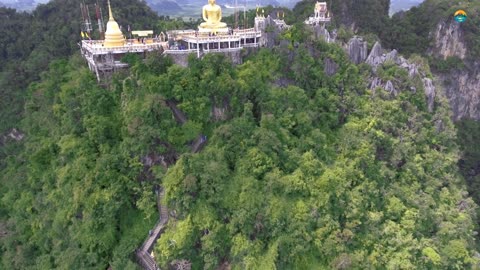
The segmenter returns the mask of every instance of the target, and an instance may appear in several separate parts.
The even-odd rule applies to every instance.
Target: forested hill
[[[174,65],[170,58],[153,53],[143,62],[131,54],[123,60],[131,65],[128,72],[116,74],[107,88],[101,88],[68,39],[54,61],[46,56],[36,64],[34,55],[53,49],[47,45],[63,41],[43,34],[31,53],[18,53],[3,72],[4,84],[13,77],[15,60],[23,68],[36,68],[40,78],[19,94],[23,119],[14,124],[26,134],[22,142],[1,145],[0,188],[0,269],[137,269],[134,254],[158,218],[154,191],[163,187],[170,216],[169,223],[154,249],[155,258],[163,270],[181,260],[187,260],[194,269],[216,269],[220,266],[233,269],[469,269],[480,266],[476,238],[477,206],[470,197],[458,168],[459,149],[447,101],[441,91],[427,105],[423,78],[433,78],[425,58],[415,55],[408,60],[419,68],[412,75],[391,61],[386,61],[372,69],[368,64],[352,64],[341,46],[314,39],[310,30],[303,28],[298,17],[296,25],[282,35],[282,46],[251,53],[241,65],[234,66],[221,55],[209,54],[202,59],[190,58],[187,68]],[[387,91],[381,87],[369,88],[372,77],[393,81],[397,90]],[[200,133],[209,138],[201,153],[190,154],[190,146]],[[51,27],[74,39],[78,32],[72,23]],[[55,0],[47,9],[51,19],[65,16]],[[186,123],[177,122],[172,113],[172,103],[186,115]],[[136,20],[128,8],[121,16]],[[41,24],[33,17],[23,21]],[[15,19],[30,15],[11,14]],[[51,29],[48,19],[43,28]],[[24,23],[22,27],[29,29],[34,26]]]
[[[420,54],[428,59],[433,72],[447,95],[453,114],[453,118],[457,121],[458,135],[458,141],[462,149],[462,155],[459,164],[462,173],[468,181],[469,191],[478,203],[480,199],[480,194],[478,190],[480,179],[480,150],[477,145],[480,137],[480,78],[480,1],[467,1],[427,0],[420,5],[407,12],[397,14],[392,17],[390,24],[386,26],[389,30],[380,35],[385,45],[393,49],[394,48],[405,54]],[[459,9],[465,9],[469,17],[465,23],[459,24],[453,20],[453,13]]]

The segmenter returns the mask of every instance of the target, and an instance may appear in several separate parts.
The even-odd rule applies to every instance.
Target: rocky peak
[[[429,111],[433,112],[436,94],[436,89],[432,80],[426,76],[425,72],[420,72],[420,69],[418,65],[409,61],[399,54],[397,50],[393,50],[385,53],[380,43],[376,42],[365,61],[369,65],[372,67],[374,76],[370,79],[369,88],[373,90],[379,87],[390,93],[391,95],[396,96],[401,90],[396,83],[389,80],[385,82],[377,76],[377,68],[387,62],[390,62],[397,65],[401,68],[407,70],[409,77],[412,78],[419,75],[423,82],[426,99]],[[416,90],[413,86],[409,91],[416,92]],[[353,38],[349,44],[355,44],[355,41],[352,42]]]
[[[350,58],[350,60],[356,64],[360,64],[360,63],[364,62],[367,57],[367,42],[363,40],[363,38],[355,36],[348,42],[348,54]]]
[[[312,26],[312,28],[315,39],[323,40],[328,43],[330,43],[335,42],[337,34],[335,29],[331,32],[328,31],[325,26],[320,24],[321,25],[316,25]]]
[[[381,56],[383,55],[383,51],[382,47],[378,41],[377,41],[372,48],[372,49],[366,61],[366,63],[372,66],[373,67],[375,67],[382,63],[381,60]]]

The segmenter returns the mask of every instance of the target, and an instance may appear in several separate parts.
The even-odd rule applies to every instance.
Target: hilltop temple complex
[[[155,36],[151,30],[135,31],[130,33],[137,38],[131,39],[126,38],[114,18],[110,1],[108,0],[108,10],[109,18],[103,39],[98,40],[84,39],[81,43],[81,54],[87,61],[89,68],[96,74],[98,81],[108,77],[117,70],[128,68],[128,64],[119,61],[128,53],[135,53],[145,58],[147,52],[158,51],[166,55],[171,55],[176,64],[187,66],[188,55],[193,54],[200,58],[207,53],[222,53],[231,59],[234,64],[241,64],[241,50],[245,48],[254,48],[270,46],[271,35],[266,31],[268,27],[272,27],[279,32],[290,27],[279,15],[274,19],[257,10],[253,28],[239,29],[233,29],[222,21],[222,10],[215,0],[209,0],[202,10],[202,17],[204,21],[196,29],[184,30],[172,30]],[[317,2],[314,10],[315,16],[308,19],[305,23],[309,25],[316,25],[330,21],[326,2]]]
[[[326,2],[316,2],[314,10],[314,16],[309,17],[305,22],[305,24],[310,25],[316,25],[328,23],[332,20],[331,19],[330,12],[328,11],[327,4]]]

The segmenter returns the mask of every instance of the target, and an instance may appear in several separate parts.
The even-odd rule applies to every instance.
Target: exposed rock
[[[438,24],[436,29],[433,35],[435,42],[433,49],[429,52],[438,57],[445,59],[448,57],[455,56],[461,59],[465,59],[467,51],[467,47],[464,41],[464,32],[459,23],[457,23],[452,20],[446,22],[442,22]]]
[[[269,15],[269,16],[260,22],[256,22],[256,26],[255,26],[258,30],[262,31],[262,35],[259,40],[260,46],[265,47],[272,48],[277,45],[278,41],[278,38],[280,34],[284,29],[285,25],[281,25],[276,23],[274,19]]]
[[[24,139],[25,135],[17,129],[15,128],[13,128],[5,134],[0,136],[0,145],[3,145],[9,141],[9,140],[20,141]]]
[[[153,167],[155,165],[161,165],[166,168],[168,167],[168,165],[165,160],[165,158],[163,155],[159,155],[154,153],[152,153],[143,157],[142,156],[141,162],[143,163],[144,167],[149,168]]]
[[[364,62],[367,57],[367,42],[362,39],[361,37],[356,37],[355,35],[348,43],[348,49],[347,49],[350,60],[354,63],[357,64]]]
[[[465,118],[470,118],[480,120],[480,60],[479,62],[473,63],[471,67],[462,70],[458,70],[438,76],[442,79],[444,88],[452,110],[454,114],[454,120],[459,120]]]
[[[213,106],[212,109],[212,116],[215,121],[217,121],[226,120],[226,114],[227,108],[223,107],[217,107]]]
[[[336,74],[336,73],[338,69],[338,64],[334,62],[334,61],[329,58],[325,58],[324,63],[324,71],[328,76],[332,76],[332,75]]]
[[[396,63],[397,61],[398,51],[394,49],[394,50],[390,51],[392,52],[387,53],[385,57],[385,61],[392,61]]]
[[[220,102],[216,102],[213,98],[211,99],[212,105],[213,103],[212,108],[210,116],[212,117],[214,121],[223,121],[227,119],[227,113],[229,109],[229,101],[228,97],[224,97],[222,101]]]
[[[172,268],[176,270],[190,270],[192,267],[192,265],[190,261],[183,259],[181,260],[174,260],[171,264]]]
[[[433,111],[435,98],[436,94],[435,90],[435,86],[433,84],[432,80],[428,78],[425,78],[423,79],[424,89],[427,100],[428,111],[431,112]]]
[[[418,73],[419,75],[419,71],[417,65],[413,64],[414,65],[410,65],[408,68],[408,71],[409,77],[413,77],[417,75]]]
[[[389,80],[388,80],[385,85],[384,89],[391,94],[395,96],[399,94],[398,93],[392,82]]]
[[[335,42],[337,37],[337,29],[333,29],[330,35],[332,42]]]
[[[382,82],[380,78],[376,77],[375,77],[370,84],[369,88],[372,89],[376,89],[374,88],[380,87],[382,86]]]
[[[366,63],[375,68],[379,65],[383,63],[382,58],[381,58],[383,54],[383,50],[379,42],[376,42],[373,47],[371,51],[366,60]]]
[[[379,42],[376,42],[373,47],[365,63],[370,64],[375,74],[378,67],[388,61],[393,63],[397,65],[402,68],[407,70],[409,77],[413,78],[418,75],[422,77],[426,77],[424,73],[420,72],[420,67],[415,63],[411,63],[406,59],[402,56],[399,56],[397,51],[393,50],[387,53],[383,53],[383,50]],[[428,109],[431,113],[433,111],[436,93],[436,90],[432,80],[428,78],[423,78],[423,82],[427,101]],[[383,87],[383,88],[394,96],[398,95],[398,94],[401,89],[396,89],[392,81],[388,80]],[[382,87],[382,82],[380,78],[374,77],[371,81],[369,87],[370,89],[374,89],[378,87]],[[417,89],[413,86],[409,89],[414,93],[416,93]]]
[[[444,125],[443,120],[439,119],[435,121],[435,124],[436,132],[439,133],[443,132],[445,130],[445,126]]]
[[[451,70],[447,73],[437,75],[442,83],[443,88],[448,99],[453,113],[453,120],[457,121],[464,118],[468,118],[480,120],[480,59],[468,59],[468,47],[464,38],[464,30],[459,24],[452,20],[440,22],[433,33],[431,33],[434,39],[434,43],[433,48],[429,50],[429,53],[437,57],[445,59],[453,56],[464,60],[465,67],[460,70]]]
[[[336,34],[330,34],[330,32],[326,29],[324,25],[314,25],[316,26],[312,26],[313,31],[316,39],[321,39],[329,43],[334,42],[336,37]]]

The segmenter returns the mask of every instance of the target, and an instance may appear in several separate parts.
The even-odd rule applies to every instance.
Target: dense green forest
[[[341,46],[313,40],[299,24],[304,19],[287,12],[288,20],[297,25],[281,37],[295,42],[296,46],[262,49],[248,56],[241,65],[234,66],[221,55],[209,54],[202,59],[190,58],[187,68],[174,65],[170,58],[153,53],[143,61],[131,54],[123,60],[132,65],[128,72],[116,74],[106,89],[100,86],[77,52],[79,19],[71,19],[65,25],[65,18],[77,18],[77,1],[57,1],[41,6],[31,15],[0,8],[0,20],[10,26],[0,30],[1,73],[0,82],[2,99],[0,133],[15,126],[27,135],[23,142],[0,145],[0,269],[137,269],[133,252],[143,241],[158,218],[154,190],[161,186],[167,191],[165,201],[173,216],[154,250],[156,260],[164,269],[173,260],[188,259],[194,269],[215,269],[222,264],[235,269],[468,269],[479,267],[477,231],[477,206],[472,199],[478,200],[479,124],[472,121],[459,122],[460,132],[451,121],[447,100],[438,92],[434,112],[428,112],[421,77],[408,77],[404,70],[388,62],[380,68],[383,77],[394,77],[402,89],[396,97],[382,89],[367,90],[367,82],[373,73],[368,65],[352,65]],[[119,23],[162,30],[187,27],[192,23],[158,17],[139,1],[129,0],[116,9]],[[388,1],[369,1],[375,8],[353,5],[353,1],[335,1],[334,10],[353,9],[351,18],[363,32],[381,36],[389,30],[377,28],[389,17],[380,16],[373,22],[362,17],[379,11],[388,13]],[[200,153],[190,154],[189,145],[199,134],[207,135],[208,143]],[[176,102],[189,120],[183,125],[177,123],[167,103]],[[146,157],[163,157],[170,167],[157,163],[145,166]],[[325,73],[325,62],[336,63],[336,72],[330,76]],[[296,6],[296,11],[308,8],[305,1]],[[215,117],[213,108],[220,108],[224,115]],[[429,62],[416,54],[411,61]],[[422,71],[432,77],[427,64]],[[409,43],[400,49],[409,54]]]

